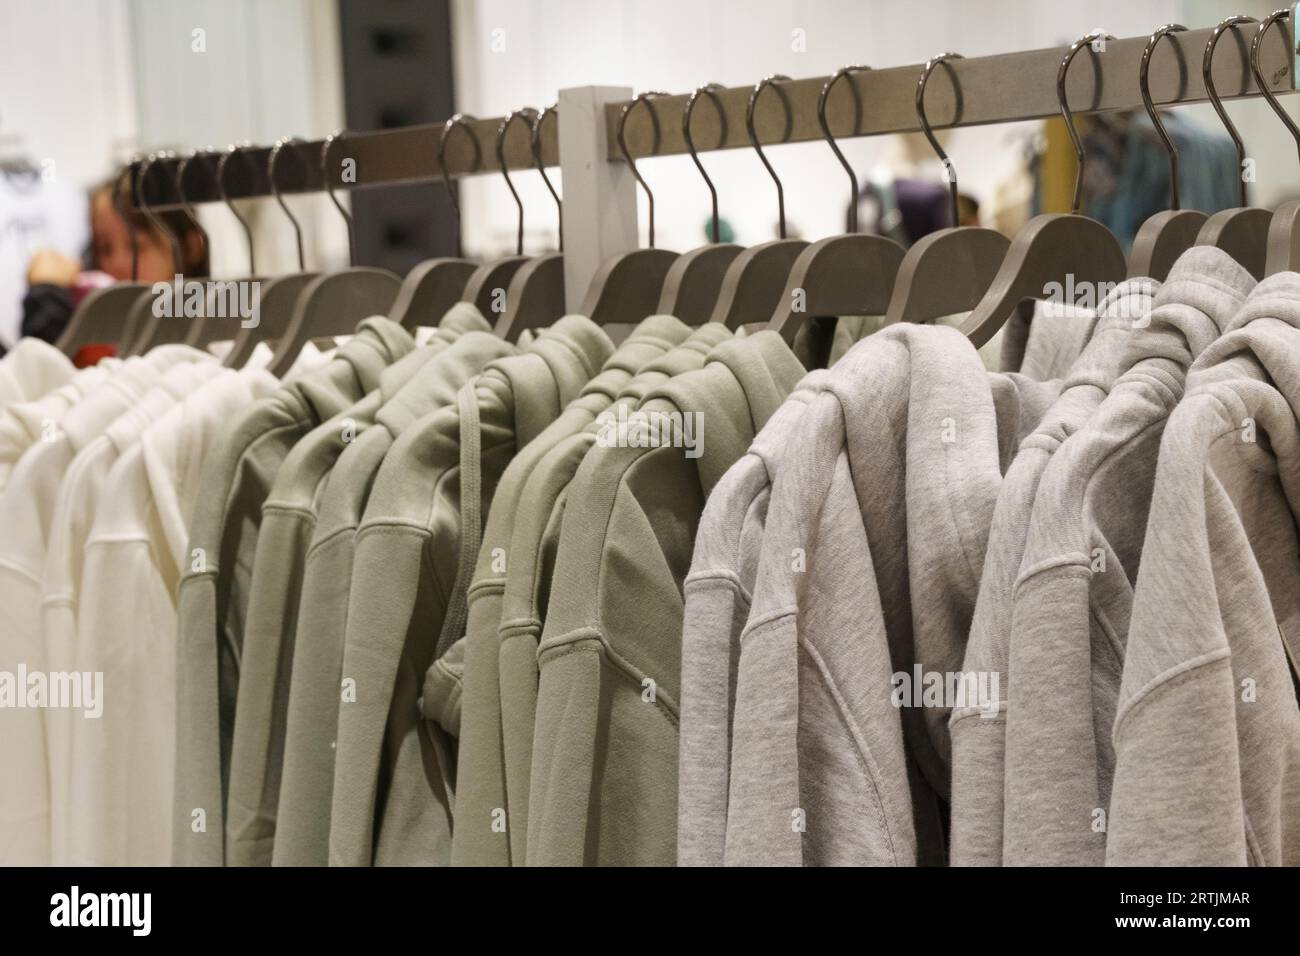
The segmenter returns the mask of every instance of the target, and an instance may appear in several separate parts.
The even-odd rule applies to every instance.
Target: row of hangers
[[[578,311],[600,325],[632,324],[652,314],[672,314],[692,326],[715,320],[733,329],[760,318],[790,341],[810,317],[814,360],[825,357],[834,316],[883,315],[886,322],[931,322],[952,314],[969,313],[959,328],[977,347],[987,342],[1016,310],[1031,309],[1052,284],[1114,283],[1135,275],[1163,279],[1180,254],[1195,244],[1221,247],[1257,277],[1295,268],[1300,260],[1300,201],[1272,211],[1248,207],[1244,181],[1241,207],[1209,215],[1179,208],[1178,155],[1150,95],[1148,68],[1159,42],[1187,28],[1169,23],[1152,33],[1141,57],[1139,83],[1144,107],[1169,158],[1170,207],[1142,224],[1127,258],[1117,238],[1102,224],[1079,213],[1085,153],[1066,96],[1066,73],[1081,50],[1111,36],[1097,30],[1072,43],[1057,69],[1057,97],[1078,161],[1071,213],[1034,216],[1011,240],[988,228],[954,226],[925,236],[906,250],[891,238],[857,233],[858,180],[829,127],[825,104],[836,83],[846,78],[854,99],[855,130],[862,107],[852,76],[870,67],[849,65],[828,78],[819,95],[816,116],[825,139],[850,180],[848,232],[814,242],[786,238],[784,187],[758,141],[753,116],[762,93],[771,88],[785,105],[787,137],[792,119],[781,75],[770,75],[754,86],[744,115],[749,140],[776,187],[779,238],[747,248],[719,241],[718,192],[698,156],[691,119],[700,99],[711,99],[725,125],[715,83],[692,91],[681,116],[684,142],[711,195],[711,243],[681,254],[654,247],[654,197],[629,152],[623,131],[632,110],[648,109],[656,142],[660,127],[653,100],[664,93],[643,92],[622,107],[615,136],[623,159],[648,199],[649,246],[613,257],[598,268]],[[356,266],[352,220],[332,190],[328,167],[332,147],[346,132],[334,133],[321,144],[320,164],[328,194],[348,225],[350,268],[322,275],[304,271],[301,230],[280,193],[275,166],[282,152],[299,141],[282,138],[271,151],[267,171],[273,194],[295,228],[300,272],[262,280],[260,325],[240,331],[225,364],[242,365],[258,340],[278,340],[270,370],[282,375],[310,339],[349,334],[366,315],[385,314],[410,329],[434,320],[457,301],[474,302],[485,315],[497,314],[496,332],[512,341],[565,315],[563,250],[533,257],[523,255],[523,205],[506,169],[503,142],[514,121],[528,122],[534,162],[559,209],[562,204],[541,162],[540,133],[556,107],[519,109],[503,118],[496,135],[496,161],[519,210],[515,255],[484,263],[446,256],[421,263],[403,280],[384,270]],[[221,335],[219,322],[183,323],[151,316],[149,286],[124,282],[87,298],[60,343],[68,352],[90,342],[119,341],[131,355],[173,340],[201,347]],[[1242,43],[1242,26],[1258,23],[1247,52],[1249,65],[1262,94],[1300,146],[1300,129],[1286,114],[1260,71],[1259,52],[1264,35],[1290,12],[1284,8],[1259,21],[1240,15],[1226,18],[1212,31],[1201,62],[1207,95],[1244,161],[1244,145],[1221,103],[1212,76],[1213,55],[1220,38],[1229,31]],[[925,89],[935,69],[961,57],[949,51],[927,60],[916,85],[915,108],[921,130],[948,172],[953,222],[957,222],[957,174],[925,114]],[[475,171],[481,167],[480,146],[464,113],[445,122],[437,148],[443,182],[459,220],[459,207],[444,161],[449,135],[461,128],[473,141]],[[246,147],[230,147],[216,165],[218,191],[248,236],[250,276],[255,274],[251,230],[225,194],[225,166]],[[155,155],[141,163],[136,181],[136,203],[157,225],[162,223],[143,201],[143,187]],[[184,190],[185,172],[200,153],[184,158],[174,169],[176,191],[197,226]]]

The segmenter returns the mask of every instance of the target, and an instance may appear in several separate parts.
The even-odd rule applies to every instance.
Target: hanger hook
[[[660,91],[646,91],[637,95],[622,107],[617,128],[617,141],[624,160],[628,165],[635,179],[647,196],[649,216],[649,247],[654,249],[654,196],[639,172],[627,146],[625,136],[625,128],[628,117],[637,104],[644,103],[650,115],[654,137],[653,147],[657,152],[660,132],[657,114],[650,100],[654,97],[668,95]]]
[[[778,226],[779,238],[785,239],[787,235],[783,185],[763,151],[755,128],[754,117],[756,104],[763,91],[770,86],[777,92],[782,101],[786,120],[782,140],[787,139],[791,130],[792,120],[789,101],[785,92],[779,84],[791,81],[788,76],[781,74],[770,74],[755,85],[748,99],[745,117],[746,128],[751,144],[776,186],[778,202]]]
[[[282,195],[275,174],[275,170],[279,155],[284,147],[289,145],[298,146],[303,141],[297,137],[281,137],[273,146],[269,154],[267,172],[271,190],[276,201],[292,224],[295,232],[297,249],[298,267],[300,272],[305,271],[305,263],[303,246],[302,233],[299,222],[293,215]]]
[[[826,115],[826,106],[830,91],[841,78],[848,77],[855,73],[869,71],[870,67],[863,65],[851,65],[839,69],[823,86],[818,98],[817,111],[818,121],[824,137],[850,179],[851,187],[851,196],[848,215],[848,231],[855,234],[858,229],[858,216],[859,186],[856,174],[839,147],[831,131]],[[849,86],[854,96],[854,122],[853,133],[857,131],[859,119],[860,101],[856,86],[850,78]]]
[[[931,74],[936,66],[954,59],[962,59],[963,55],[953,52],[943,52],[926,61],[917,85],[915,98],[917,117],[923,133],[944,166],[950,189],[951,212],[953,227],[959,223],[958,182],[955,167],[939,143],[926,116],[924,108],[924,93]],[[957,89],[958,102],[960,110],[960,91],[954,82],[954,88]]]
[[[352,216],[340,201],[335,193],[333,179],[330,168],[330,155],[335,142],[342,142],[344,138],[351,135],[350,131],[344,128],[339,128],[327,136],[322,143],[320,157],[321,175],[329,198],[346,223],[349,251],[349,266],[354,267],[356,262],[354,228]]]
[[[716,244],[720,241],[719,219],[717,192],[715,187],[698,157],[691,131],[691,119],[698,97],[702,94],[708,95],[714,103],[718,113],[720,124],[720,144],[726,140],[726,116],[716,91],[723,89],[720,84],[708,83],[697,88],[689,95],[682,114],[682,131],[689,155],[703,178],[711,194],[711,208],[712,212],[711,227],[712,242]]]
[[[131,241],[132,255],[131,282],[138,282],[138,270],[139,248],[137,231],[131,217],[130,211],[126,206],[123,200],[121,185],[124,178],[130,179],[132,172],[132,165],[127,165],[114,180],[111,192],[111,203],[125,224]],[[138,163],[141,159],[137,156],[134,162]]]
[[[172,251],[174,267],[179,272],[183,266],[182,250],[179,239],[166,223],[155,213],[144,197],[144,188],[148,174],[154,163],[167,158],[167,152],[150,153],[141,164],[135,186],[135,196],[137,204],[151,222],[168,240]]]
[[[219,195],[222,200],[239,223],[245,233],[248,248],[250,277],[256,274],[253,238],[251,230],[246,219],[240,214],[227,194],[225,179],[225,172],[229,159],[237,154],[245,157],[244,150],[252,147],[250,143],[230,145],[218,161],[216,177]]]
[[[437,155],[442,181],[449,197],[459,225],[460,213],[457,192],[452,188],[451,178],[446,168],[445,157],[446,145],[450,132],[456,128],[461,128],[470,139],[474,150],[474,162],[471,169],[475,171],[480,167],[482,160],[482,149],[470,123],[477,122],[476,117],[465,113],[456,113],[445,121],[439,141]]]
[[[1222,34],[1229,29],[1235,29],[1238,25],[1258,22],[1253,17],[1242,15],[1233,15],[1222,20],[1213,30],[1205,48],[1202,66],[1203,80],[1208,97],[1215,111],[1224,125],[1236,148],[1239,174],[1244,165],[1245,157],[1244,143],[1235,126],[1231,121],[1222,104],[1213,80],[1213,57],[1215,48]],[[1247,185],[1245,179],[1239,176],[1240,180],[1241,207],[1247,206]]]
[[[1099,40],[1110,40],[1115,39],[1103,30],[1096,30],[1073,42],[1059,66],[1057,80],[1057,92],[1060,110],[1077,157],[1077,168],[1071,210],[1072,215],[1080,212],[1082,186],[1085,161],[1085,152],[1076,128],[1073,115],[1068,105],[1066,89],[1066,79],[1068,70],[1077,53],[1085,46],[1089,46],[1094,54],[1097,52],[1093,45]]]
[[[1289,9],[1284,8],[1273,12],[1262,20],[1252,39],[1250,50],[1250,66],[1260,92],[1293,137],[1297,145],[1297,151],[1300,155],[1300,127],[1289,117],[1263,75],[1262,69],[1259,64],[1259,53],[1263,38],[1273,24],[1288,17],[1290,13]]]
[[[548,115],[554,115],[558,122],[558,111],[557,104],[552,104],[537,114],[532,124],[530,139],[531,150],[536,168],[553,198],[557,207],[558,226],[557,230],[559,251],[563,253],[563,242],[562,201],[546,172],[541,153],[541,135],[542,127]]]
[[[1140,91],[1145,108],[1159,137],[1163,144],[1169,158],[1171,201],[1171,210],[1180,210],[1179,185],[1179,159],[1177,150],[1157,112],[1149,90],[1149,67],[1151,58],[1160,40],[1173,33],[1186,31],[1187,27],[1179,24],[1171,23],[1160,27],[1152,34],[1143,52],[1140,63],[1139,78]]]
[[[509,127],[516,119],[522,119],[529,124],[530,130],[537,113],[533,107],[524,107],[506,114],[498,128],[495,144],[495,151],[500,171],[515,201],[518,211],[518,219],[516,255],[523,255],[524,217],[524,210],[522,202],[512,182],[507,167],[504,150],[504,140]]]
[[[191,162],[197,158],[210,156],[212,152],[210,148],[203,150],[195,150],[180,159],[175,168],[175,187],[184,211],[201,238],[205,257],[210,255],[210,237],[197,216],[193,205],[187,197],[184,186],[184,180],[185,174]]]

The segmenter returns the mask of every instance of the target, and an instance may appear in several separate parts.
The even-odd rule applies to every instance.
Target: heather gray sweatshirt
[[[1296,536],[1300,493],[1300,364],[1300,275],[1281,273],[1262,281],[1224,335],[1204,352],[1187,378],[1188,392],[1171,416],[1162,440],[1113,731],[1115,764],[1105,862],[1111,865],[1300,865],[1300,717],[1292,675],[1300,673],[1300,546]]]
[[[1004,461],[1058,393],[1060,384],[1033,383],[1020,376],[987,373],[966,337],[946,326],[898,325],[861,342],[832,369],[830,382],[805,410],[773,483],[751,611],[742,635],[733,727],[725,854],[727,864],[904,864],[943,862],[944,848],[938,799],[947,789],[946,745],[947,707],[897,693],[914,669],[953,671],[959,669]]]
[[[1081,427],[1105,398],[1119,372],[1134,323],[1144,324],[1159,283],[1145,278],[1123,282],[1101,303],[1093,335],[1066,378],[1061,395],[1031,435],[1024,439],[1002,482],[992,520],[987,550],[962,671],[974,675],[998,675],[999,698],[996,709],[976,704],[954,708],[950,721],[952,760],[950,863],[954,865],[998,865],[1002,858],[1005,722],[1007,705],[1007,657],[1012,608],[1011,591],[1021,563],[1036,488],[1047,463],[1063,441]]]
[[[724,856],[731,730],[741,633],[748,617],[772,482],[785,448],[795,434],[808,403],[828,379],[829,373],[823,369],[807,375],[759,433],[747,453],[729,469],[711,493],[702,514],[690,570],[684,588],[678,814],[678,865],[703,866],[723,864]]]
[[[1003,863],[1010,865],[1100,865],[1105,859],[1105,827],[1114,757],[1110,741],[1132,600],[1132,583],[1138,568],[1161,434],[1170,412],[1182,394],[1186,371],[1193,358],[1216,339],[1255,283],[1250,274],[1220,249],[1196,246],[1178,259],[1154,301],[1148,325],[1133,335],[1124,372],[1089,421],[1059,448],[1044,471],[1036,493],[1021,569],[1014,588],[1008,660],[1011,705],[1007,711]]]

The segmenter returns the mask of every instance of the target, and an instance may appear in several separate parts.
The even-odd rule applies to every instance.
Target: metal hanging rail
[[[340,133],[330,149],[330,172],[335,190],[438,180],[443,175],[437,153],[444,126],[439,123],[370,132]],[[494,145],[503,117],[470,120],[474,143],[460,128],[447,137],[445,156],[451,178],[499,172]],[[320,161],[323,139],[292,144],[278,162],[276,172],[281,194],[323,191],[325,187]],[[273,195],[267,173],[271,145],[244,148],[228,160],[225,181],[227,197],[233,200]],[[176,157],[155,161],[144,184],[145,200],[152,209],[181,208],[175,185]],[[193,204],[222,201],[214,173],[223,149],[209,153],[207,162],[191,162],[184,186],[187,199]],[[516,123],[506,132],[503,149],[507,170],[536,169],[528,124]],[[542,163],[548,167],[559,167],[557,123],[548,120],[538,134]],[[355,180],[345,176],[345,159],[354,160]],[[132,163],[132,183],[142,162]]]
[[[926,91],[926,110],[935,128],[969,126],[1032,120],[1059,115],[1056,75],[1069,46],[952,60],[936,71]],[[921,68],[917,65],[854,72],[837,86],[854,85],[856,97],[847,89],[835,89],[827,101],[827,119],[837,138],[918,131],[914,94]],[[1091,57],[1091,70],[1083,57],[1068,76],[1067,96],[1076,114],[1142,108],[1143,102],[1138,81],[1141,56],[1149,36],[1106,40],[1105,48]],[[1149,85],[1156,105],[1169,106],[1208,101],[1201,72],[1202,56],[1213,28],[1171,34],[1152,54]],[[779,83],[789,108],[773,95],[755,110],[755,128],[763,145],[822,140],[816,112],[817,98],[828,76]],[[633,159],[687,153],[682,133],[682,115],[688,98],[687,94],[653,98],[654,119],[645,108],[630,112],[624,135]],[[744,120],[752,85],[716,91],[725,123],[714,109],[697,109],[691,131],[700,151],[751,147]],[[1247,61],[1253,29],[1225,34],[1216,53],[1213,77],[1222,99],[1259,95]],[[1292,23],[1281,20],[1263,40],[1259,63],[1272,91],[1284,93],[1296,90]],[[623,103],[606,105],[607,154],[613,159],[621,156],[615,136]]]
[[[947,61],[936,73],[926,93],[927,111],[936,128],[1028,121],[1057,115],[1056,74],[1068,46]],[[332,147],[330,175],[337,190],[433,180],[443,175],[437,157],[442,124],[342,135]],[[838,138],[916,131],[915,89],[920,65],[854,72],[829,98],[827,116]],[[1105,46],[1069,73],[1067,95],[1077,114],[1140,108],[1139,65],[1148,36],[1106,40]],[[1174,33],[1154,51],[1150,66],[1150,89],[1157,105],[1170,106],[1208,101],[1199,65],[1212,28]],[[828,76],[780,82],[781,93],[755,111],[755,127],[762,145],[821,140],[815,101]],[[687,95],[654,97],[652,110],[631,110],[624,128],[627,148],[634,159],[687,153],[681,122]],[[718,89],[715,109],[698,110],[692,127],[699,152],[750,146],[744,119],[752,86]],[[501,118],[473,120],[474,143],[459,133],[448,138],[446,149],[447,173],[453,178],[499,171],[494,147]],[[1224,36],[1214,62],[1214,79],[1223,100],[1260,95],[1247,61],[1252,32],[1245,30]],[[1285,94],[1296,90],[1295,9],[1290,19],[1278,22],[1261,44],[1260,65],[1272,91]],[[227,163],[226,192],[231,200],[272,195],[266,169],[271,147],[246,149]],[[299,144],[297,161],[282,158],[277,171],[282,193],[313,192],[325,188],[320,163],[321,140]],[[175,159],[156,161],[143,190],[151,208],[180,206],[175,186]],[[505,135],[504,156],[509,170],[535,169],[528,129],[518,123]],[[192,203],[220,201],[213,155],[207,176],[188,172],[185,193]],[[619,160],[618,121],[626,102],[604,102],[604,153],[606,160]],[[560,166],[557,124],[548,122],[540,133],[541,161],[547,167]],[[355,159],[355,180],[345,178],[343,159]]]

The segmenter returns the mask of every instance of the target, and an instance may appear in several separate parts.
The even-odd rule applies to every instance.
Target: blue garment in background
[[[1110,228],[1127,251],[1141,225],[1154,214],[1170,208],[1169,158],[1146,114],[1119,117],[1102,117],[1084,140],[1087,157],[1083,203],[1084,212]],[[1198,210],[1209,214],[1240,205],[1240,176],[1234,144],[1225,134],[1205,129],[1173,111],[1162,114],[1163,122],[1179,153],[1180,208]]]

